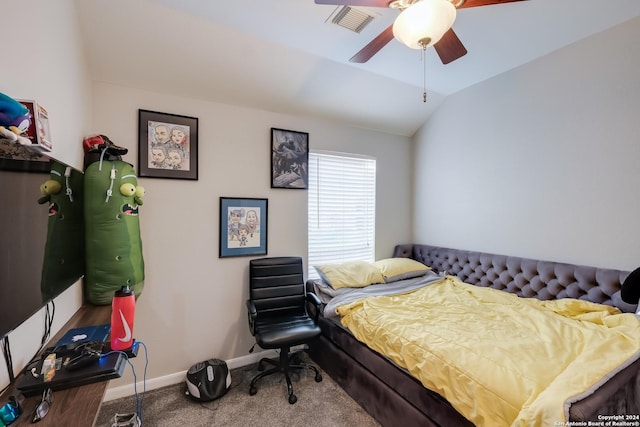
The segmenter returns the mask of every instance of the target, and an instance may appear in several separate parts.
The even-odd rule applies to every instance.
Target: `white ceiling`
[[[310,0],[75,0],[92,79],[133,87],[284,113],[300,114],[337,120],[357,126],[402,135],[411,136],[448,95],[528,62],[581,39],[640,15],[640,0],[532,0],[459,10],[453,28],[469,53],[457,61],[443,66],[433,49],[427,49],[425,65],[418,50],[412,50],[393,40],[366,64],[351,64],[348,59],[392,23],[398,11],[384,8],[363,9],[379,16],[359,34],[326,22],[336,6],[317,5]],[[427,104],[422,102],[423,64],[426,68]]]

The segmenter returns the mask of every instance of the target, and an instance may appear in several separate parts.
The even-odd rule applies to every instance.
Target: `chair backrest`
[[[261,318],[276,316],[297,315],[306,313],[305,302],[305,290],[302,261],[301,257],[273,257],[250,260],[250,298],[253,302]]]

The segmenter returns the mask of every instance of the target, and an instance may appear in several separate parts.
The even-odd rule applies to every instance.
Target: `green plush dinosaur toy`
[[[124,285],[129,285],[133,290],[137,298],[141,294],[144,284],[144,264],[138,212],[138,208],[143,204],[144,188],[138,185],[134,169],[129,163],[111,158],[93,162],[86,167],[84,178],[84,202],[86,258],[85,281],[85,291],[89,302],[98,305],[106,305],[111,304],[114,293]]]

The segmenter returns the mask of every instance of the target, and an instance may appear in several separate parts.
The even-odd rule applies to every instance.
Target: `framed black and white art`
[[[309,133],[273,128],[271,130],[271,188],[304,189],[308,189],[308,168],[309,146]]]

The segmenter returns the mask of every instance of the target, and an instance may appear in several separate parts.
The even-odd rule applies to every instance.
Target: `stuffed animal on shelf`
[[[22,135],[26,133],[32,118],[28,108],[18,101],[0,92],[0,138],[4,138],[16,142],[27,145],[31,144],[30,140]]]
[[[142,292],[144,284],[144,264],[138,212],[139,207],[143,204],[144,188],[138,185],[136,176],[133,166],[121,160],[122,148],[116,146],[103,135],[85,138],[85,162],[84,189],[85,247],[86,268],[85,273],[85,288],[87,297],[90,302],[97,305],[110,305],[115,292],[125,285],[129,286],[138,298]]]

